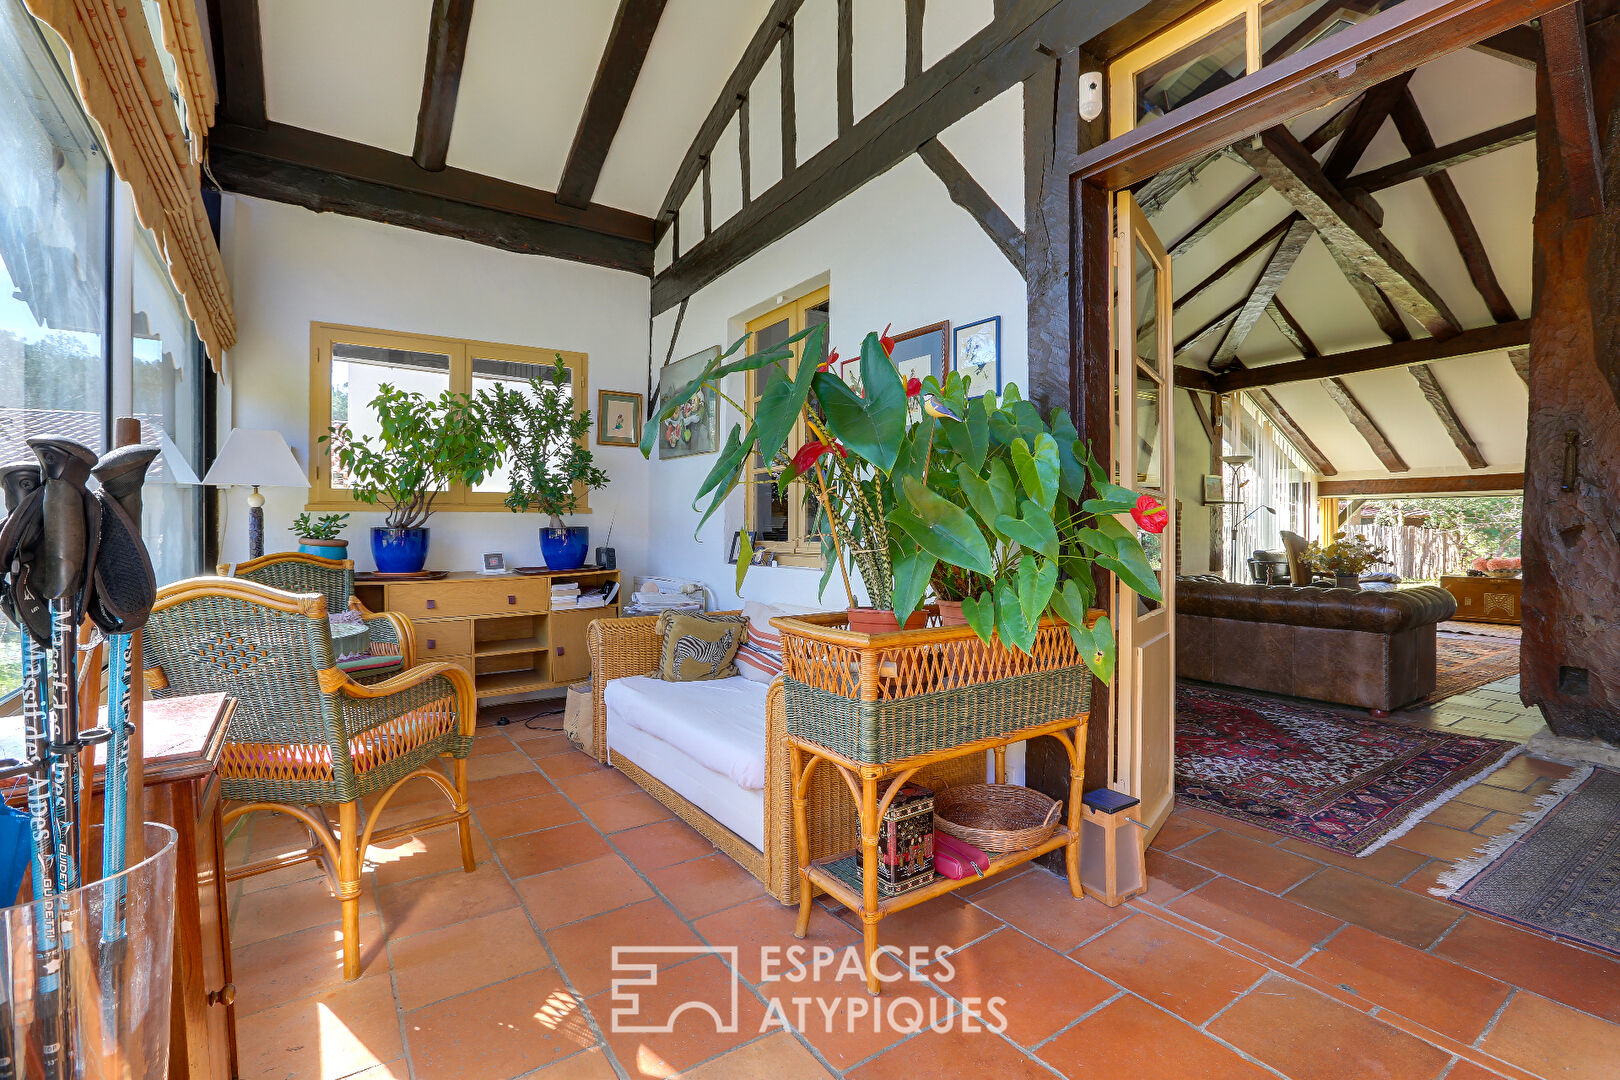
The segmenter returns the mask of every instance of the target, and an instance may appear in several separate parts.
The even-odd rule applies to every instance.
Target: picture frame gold
[[[634,447],[639,445],[642,425],[644,398],[642,393],[601,389],[598,395],[596,438],[597,445]]]

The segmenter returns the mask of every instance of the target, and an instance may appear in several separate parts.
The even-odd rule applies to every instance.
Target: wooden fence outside
[[[1459,572],[1462,555],[1460,544],[1452,533],[1440,530],[1413,526],[1386,526],[1360,525],[1349,530],[1354,535],[1359,535],[1386,551],[1385,564],[1373,567],[1371,572],[1387,570],[1407,580],[1434,580],[1446,573]]]

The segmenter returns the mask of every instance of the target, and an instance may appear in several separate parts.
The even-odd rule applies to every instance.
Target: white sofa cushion
[[[603,691],[610,731],[620,725],[632,727],[683,751],[694,760],[745,789],[762,791],[765,783],[766,750],[765,739],[767,686],[743,677],[687,682],[666,682],[642,675],[608,681]],[[640,767],[657,777],[657,761],[636,761]]]

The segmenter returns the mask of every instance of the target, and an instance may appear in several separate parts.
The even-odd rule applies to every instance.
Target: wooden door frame
[[[1112,250],[1111,203],[1114,192],[1335,100],[1363,91],[1437,57],[1464,48],[1569,4],[1573,0],[1409,0],[1166,114],[1080,154],[1070,178],[1071,203],[1068,262],[1070,269],[1069,408],[1077,428],[1099,460],[1112,460],[1113,365],[1109,268]],[[1111,743],[1094,724],[1087,748],[1087,785],[1096,788],[1110,773]],[[1093,682],[1093,716],[1107,714],[1112,705],[1108,686]],[[1110,575],[1097,571],[1098,596],[1112,594]]]

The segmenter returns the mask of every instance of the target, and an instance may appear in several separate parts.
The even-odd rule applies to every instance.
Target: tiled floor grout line
[[[1070,1030],[1123,998],[1136,996],[1129,991],[1119,987],[1115,993],[1096,1005],[1086,1010],[1062,1026],[1050,1035],[1031,1046],[1028,1052],[1033,1055],[1038,1054],[1039,1050],[1052,1043]]]
[[[1206,1034],[1211,1034],[1208,1030],[1209,1026],[1241,1001],[1249,996],[1272,976],[1273,972],[1267,969],[1251,984],[1235,996],[1202,1023],[1194,1025],[1198,1030]]]
[[[1519,988],[1508,983],[1509,992],[1493,1013],[1472,1045],[1476,1048],[1483,1049],[1484,1043],[1510,1004],[1520,992]]]

